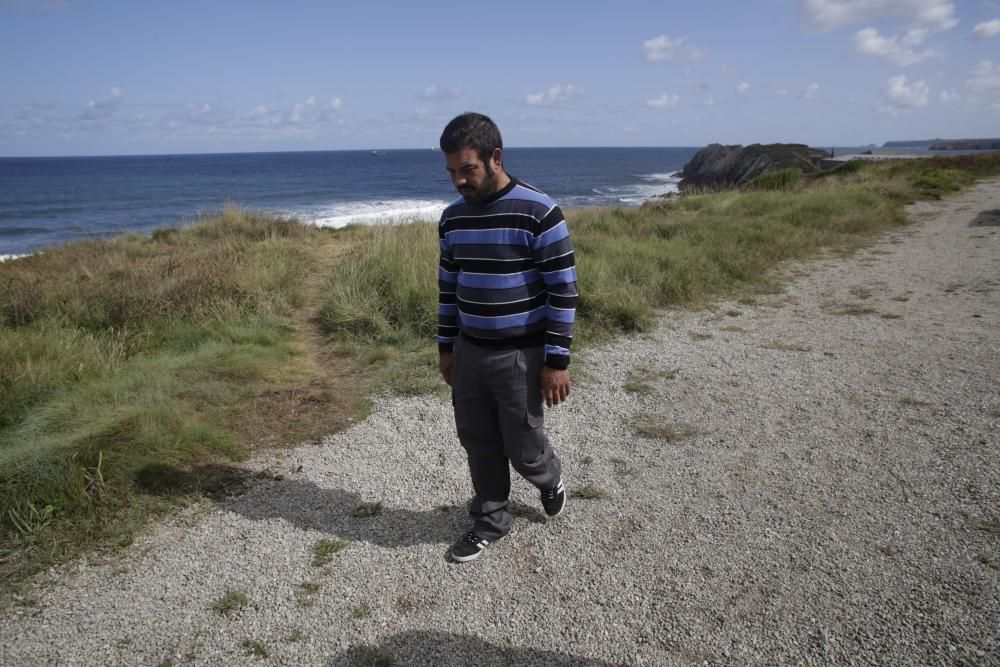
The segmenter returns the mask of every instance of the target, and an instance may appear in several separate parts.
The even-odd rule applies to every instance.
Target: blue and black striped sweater
[[[460,198],[446,208],[440,219],[439,308],[438,344],[442,352],[450,352],[458,333],[479,343],[507,346],[524,346],[545,343],[546,366],[562,369],[568,367],[578,291],[573,248],[562,212],[549,196],[511,177],[511,183],[484,202],[471,204]]]

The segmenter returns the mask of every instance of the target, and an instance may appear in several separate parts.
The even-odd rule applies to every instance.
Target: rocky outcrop
[[[821,171],[821,161],[830,156],[827,152],[799,144],[753,144],[745,148],[739,145],[727,146],[711,144],[697,153],[682,169],[680,186],[681,192],[701,187],[734,187],[764,173],[789,168],[797,168],[808,174]]]

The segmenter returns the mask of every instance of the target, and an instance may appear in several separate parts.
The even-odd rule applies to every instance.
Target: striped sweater
[[[439,271],[438,341],[441,352],[450,352],[458,334],[484,344],[519,346],[545,343],[546,366],[563,370],[568,366],[578,292],[573,248],[562,212],[548,196],[512,177],[510,184],[484,202],[470,204],[459,198],[445,209],[439,223],[440,256]]]

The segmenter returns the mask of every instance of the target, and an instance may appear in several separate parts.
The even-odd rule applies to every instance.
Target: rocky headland
[[[804,173],[816,173],[822,170],[822,160],[831,157],[826,151],[812,148],[802,144],[754,144],[750,146],[711,144],[698,152],[683,168],[679,188],[683,192],[699,188],[732,187],[740,185],[762,174],[788,168],[799,168]]]

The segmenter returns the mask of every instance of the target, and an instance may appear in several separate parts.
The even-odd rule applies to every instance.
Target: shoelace
[[[473,532],[469,531],[471,532],[467,533],[464,539],[467,543],[471,544],[476,545],[480,542],[480,538]]]

